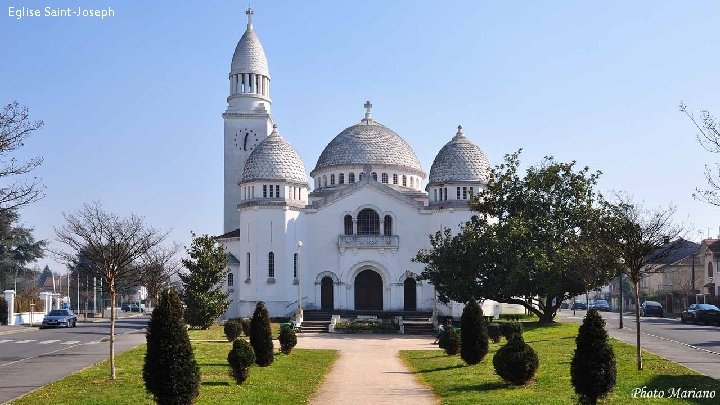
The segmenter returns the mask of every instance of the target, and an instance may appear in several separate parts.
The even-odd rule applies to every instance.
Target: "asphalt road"
[[[41,330],[34,328],[13,333],[0,335],[0,404],[10,400],[104,359],[108,357],[109,351],[108,337],[110,326],[109,322],[97,322],[95,323],[78,323],[76,328],[58,328]],[[116,321],[116,352],[119,353],[145,341],[144,329],[148,320],[147,316],[121,319]]]

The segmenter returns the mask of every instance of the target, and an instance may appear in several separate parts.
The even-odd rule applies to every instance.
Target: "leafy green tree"
[[[263,302],[258,301],[251,320],[250,333],[250,343],[254,351],[256,359],[256,364],[262,367],[271,365],[274,360],[274,356],[272,336],[270,324],[270,318],[267,310]]]
[[[2,289],[13,289],[16,275],[21,278],[30,272],[26,267],[26,265],[44,256],[44,250],[47,244],[46,240],[36,241],[33,236],[33,228],[26,228],[18,225],[19,216],[16,210],[12,209],[0,209],[0,282],[2,282]]]
[[[205,329],[209,328],[219,316],[223,314],[229,306],[228,293],[224,292],[222,287],[227,271],[227,256],[224,248],[211,235],[196,236],[193,232],[191,245],[187,252],[190,257],[182,260],[182,264],[189,272],[179,274],[183,284],[183,299],[187,307],[185,314],[185,319],[191,327]]]
[[[199,394],[200,382],[200,369],[195,359],[183,317],[183,311],[182,304],[177,294],[169,289],[162,292],[157,306],[153,311],[147,327],[147,351],[144,359],[143,378],[147,391],[151,393],[158,404],[165,405],[182,405],[194,403]]]
[[[608,341],[608,335],[605,329],[605,322],[594,308],[587,312],[576,338],[576,347],[571,364],[571,381],[577,394],[583,403],[596,404],[598,399],[603,397],[610,393],[615,385],[617,372],[614,352]]]
[[[227,358],[230,368],[230,374],[235,380],[238,385],[243,383],[249,377],[249,368],[255,361],[255,355],[252,347],[245,339],[238,339],[233,342],[233,346]]]
[[[602,196],[595,190],[599,172],[592,173],[587,167],[576,171],[575,162],[561,163],[548,156],[540,166],[530,166],[522,177],[519,172],[519,152],[506,156],[505,162],[491,170],[490,179],[486,189],[469,202],[475,214],[456,236],[448,228],[430,237],[432,249],[419,251],[415,260],[426,265],[420,278],[428,280],[435,286],[440,300],[465,302],[472,298],[487,298],[501,302],[521,305],[539,317],[542,323],[551,323],[563,300],[600,287],[610,281],[618,269],[614,223],[609,209]]]
[[[487,330],[485,323],[482,318],[482,311],[477,302],[473,299],[466,304],[461,317],[461,357],[467,364],[472,365],[479,363],[487,353],[489,346]]]

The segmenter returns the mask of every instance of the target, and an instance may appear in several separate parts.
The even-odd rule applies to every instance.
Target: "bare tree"
[[[26,174],[30,172],[44,162],[41,157],[32,158],[24,162],[19,162],[14,158],[10,158],[6,155],[24,146],[24,141],[35,131],[43,126],[43,121],[30,121],[28,108],[15,101],[5,105],[0,113],[0,178]],[[36,177],[29,181],[15,180],[6,185],[0,186],[0,211],[16,208],[38,200],[44,197],[44,188]]]
[[[181,267],[180,262],[174,259],[180,248],[179,245],[174,244],[171,246],[158,246],[145,254],[142,259],[142,269],[143,267],[142,282],[147,290],[148,299],[151,303],[155,303],[159,296],[160,292],[170,287],[172,278],[178,274]]]
[[[57,252],[55,253],[70,264],[81,251],[96,267],[98,274],[105,282],[109,292],[111,305],[110,352],[110,379],[116,379],[114,356],[115,352],[115,304],[119,286],[141,281],[140,260],[149,251],[160,244],[168,234],[146,226],[143,218],[132,214],[126,218],[104,211],[99,201],[82,206],[84,207],[74,214],[63,214],[66,223],[61,228],[55,228],[56,239],[70,248],[71,252]]]
[[[706,110],[700,111],[700,123],[695,117],[693,113],[689,111],[686,105],[682,101],[678,109],[687,115],[699,132],[696,136],[698,141],[704,149],[712,153],[720,154],[720,131],[714,116],[713,116]],[[693,193],[693,197],[707,202],[713,205],[720,206],[720,163],[716,162],[713,167],[707,164],[705,166],[705,176],[708,183],[709,189],[704,190],[698,189]]]
[[[619,249],[621,257],[624,262],[624,271],[631,282],[635,308],[637,368],[642,371],[640,315],[639,284],[641,279],[656,271],[660,268],[660,264],[682,246],[674,241],[684,234],[684,228],[676,224],[673,219],[676,209],[672,207],[651,210],[631,201],[629,197],[618,195],[618,202],[614,205],[615,217],[618,222]]]

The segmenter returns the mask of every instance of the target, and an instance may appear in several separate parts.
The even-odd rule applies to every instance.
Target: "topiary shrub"
[[[0,325],[7,325],[8,321],[9,311],[9,307],[7,302],[5,298],[4,297],[0,297]]]
[[[249,377],[249,367],[256,361],[254,352],[252,347],[245,339],[238,339],[233,342],[233,346],[227,357],[230,368],[230,374],[235,380],[238,385],[243,383]]]
[[[445,336],[443,348],[448,355],[455,355],[459,353],[461,344],[461,338],[459,334],[451,327],[442,334]]]
[[[289,354],[296,345],[297,343],[297,337],[295,331],[290,327],[286,327],[281,329],[279,336],[279,340],[281,348],[281,352],[285,354]]]
[[[500,324],[500,331],[501,335],[505,337],[508,342],[514,334],[523,335],[523,328],[521,322],[504,322]]]
[[[496,353],[493,358],[493,364],[495,371],[502,379],[515,385],[524,385],[531,381],[538,367],[539,363],[538,357],[535,351],[528,345],[524,341],[521,334],[514,334]]]
[[[250,331],[250,343],[254,351],[257,364],[262,367],[268,366],[273,363],[274,357],[272,335],[271,331],[269,314],[263,302],[259,301],[256,306],[251,322]]]
[[[461,318],[461,349],[460,351],[461,357],[467,364],[472,365],[479,363],[487,353],[489,348],[487,331],[485,323],[482,318],[482,311],[475,300],[471,299],[464,308]]]
[[[183,309],[180,299],[174,290],[170,289],[163,291],[148,323],[146,336],[147,348],[144,360],[143,377],[147,391],[151,393],[158,404],[193,404],[199,394],[200,382],[200,369],[195,359],[185,323],[183,317]]]
[[[231,342],[237,339],[241,335],[242,331],[242,326],[238,319],[233,318],[226,321],[223,327],[227,340]]]
[[[608,341],[608,335],[605,329],[605,322],[594,308],[587,312],[576,338],[576,349],[571,364],[571,381],[582,402],[591,404],[595,404],[599,398],[603,397],[610,393],[615,385],[617,372],[614,352]]]
[[[487,333],[490,339],[491,339],[493,343],[500,343],[501,337],[502,337],[500,329],[500,325],[497,323],[489,323],[487,326]]]
[[[241,325],[243,334],[248,337],[250,336],[250,319],[244,318],[236,318],[240,323]]]

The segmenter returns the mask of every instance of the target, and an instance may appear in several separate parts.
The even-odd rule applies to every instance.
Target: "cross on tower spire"
[[[254,12],[251,8],[249,4],[246,12],[245,13],[247,16],[248,20],[247,25],[247,29],[251,29],[253,28],[252,19],[253,14],[254,16]]]
[[[370,120],[372,119],[371,114],[372,105],[370,101],[366,101],[365,105],[364,103],[364,108],[366,109],[365,118],[365,120]]]

